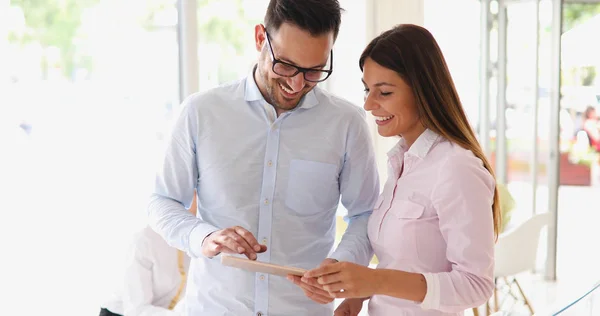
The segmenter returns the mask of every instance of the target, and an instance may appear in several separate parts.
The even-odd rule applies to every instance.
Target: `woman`
[[[399,142],[389,153],[389,177],[368,224],[368,235],[380,263],[375,270],[347,262],[336,263],[308,271],[303,279],[308,283],[315,278],[333,298],[347,298],[337,309],[335,315],[357,315],[365,299],[370,298],[368,315],[461,315],[464,310],[481,305],[489,299],[494,287],[494,245],[500,217],[498,198],[493,172],[469,125],[441,51],[432,35],[424,28],[413,25],[401,25],[381,34],[366,47],[359,61],[366,93],[364,108],[374,115],[380,135],[386,137],[402,136]]]

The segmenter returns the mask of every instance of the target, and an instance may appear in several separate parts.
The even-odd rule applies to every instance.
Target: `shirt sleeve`
[[[148,244],[148,240],[138,238],[135,243],[131,246],[126,261],[123,300],[124,315],[133,316],[177,316],[178,314],[172,311],[162,307],[152,305],[154,299],[153,292],[152,270],[154,267],[150,258],[151,253],[150,251],[151,245]]]
[[[192,96],[183,102],[183,110],[173,129],[172,134],[167,144],[165,154],[156,176],[154,191],[150,199],[148,207],[148,217],[151,228],[164,238],[169,245],[187,252],[190,257],[197,258],[201,256],[201,246],[204,239],[207,235],[220,229],[195,216],[186,210],[192,203],[194,191],[196,187],[198,176],[198,170],[196,162],[197,152],[197,138],[199,126],[198,114]]]
[[[361,115],[356,115],[350,126],[344,163],[340,176],[340,182],[341,202],[349,212],[343,219],[348,222],[348,226],[336,250],[330,257],[339,261],[348,261],[364,265],[368,264],[373,255],[373,251],[367,233],[368,220],[379,194],[379,180],[372,140],[364,114],[361,109]]]
[[[444,165],[440,170],[436,187],[433,192],[433,204],[438,213],[440,231],[447,244],[446,256],[452,267],[450,272],[424,274],[427,284],[427,293],[421,305],[423,309],[433,309],[448,313],[458,312],[484,304],[491,297],[494,286],[494,236],[492,206],[495,186],[495,182],[492,176],[483,166],[482,161],[469,152],[469,155],[454,155],[449,157]]]

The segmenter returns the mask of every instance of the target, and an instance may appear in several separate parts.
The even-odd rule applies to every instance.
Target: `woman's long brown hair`
[[[362,72],[366,58],[370,58],[381,66],[396,71],[413,90],[421,121],[426,127],[464,148],[469,150],[482,161],[484,166],[495,179],[494,172],[481,147],[467,119],[450,73],[442,53],[436,41],[430,32],[422,27],[410,24],[401,24],[381,34],[370,42],[361,55],[359,65]],[[498,192],[496,187],[494,194],[492,209],[494,233],[497,239],[499,231],[501,216]]]

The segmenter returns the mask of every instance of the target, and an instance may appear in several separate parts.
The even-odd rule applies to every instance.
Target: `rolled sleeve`
[[[428,288],[431,286],[431,291],[428,289],[426,299],[423,303],[423,308],[433,309],[445,312],[457,312],[484,304],[491,296],[494,285],[493,275],[494,269],[494,233],[492,208],[495,186],[495,182],[492,176],[484,167],[480,160],[468,151],[469,155],[456,155],[448,157],[446,162],[442,168],[433,195],[433,203],[438,213],[440,230],[447,245],[446,257],[452,266],[452,271],[426,276]]]
[[[369,241],[367,231],[368,218],[372,211],[379,194],[379,182],[374,151],[370,134],[364,116],[364,112],[359,112],[363,115],[356,114],[354,123],[350,125],[347,149],[344,164],[340,176],[340,182],[341,202],[348,211],[347,216],[343,219],[348,222],[348,226],[338,247],[331,257],[339,261],[348,261],[363,265],[367,265],[373,255],[373,250]]]
[[[423,275],[426,281],[427,289],[425,297],[422,303],[421,302],[421,307],[426,310],[439,308],[440,304],[440,286],[439,279],[437,275],[433,273],[424,273]]]
[[[184,251],[192,258],[198,258],[201,254],[201,247],[204,237],[218,228],[195,216],[186,209],[192,205],[194,191],[196,187],[199,174],[196,162],[197,153],[196,140],[199,124],[193,96],[185,100],[182,112],[174,127],[166,149],[165,155],[156,177],[155,186],[148,208],[148,217],[151,228],[164,238],[168,244]]]
[[[192,230],[189,236],[189,245],[199,245],[201,246],[205,238],[212,233],[220,229],[216,227],[207,223],[198,223]],[[199,247],[190,247],[189,251],[191,257],[197,258],[203,255],[202,254]]]

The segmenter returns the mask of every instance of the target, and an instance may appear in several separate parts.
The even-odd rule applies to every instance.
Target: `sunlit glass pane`
[[[20,234],[18,226],[1,230],[8,235],[22,235],[13,253],[17,264],[1,270],[12,271],[15,277],[0,279],[18,294],[2,311],[3,315],[41,315],[57,308],[69,315],[93,314],[99,308],[96,304],[118,287],[123,268],[119,259],[124,255],[133,231],[146,224],[145,210],[152,187],[156,165],[170,129],[170,120],[178,115],[179,91],[177,0],[134,1],[95,0],[91,1],[63,0],[57,1],[0,1],[0,113],[0,188],[12,187],[18,190],[14,195],[2,193],[0,209],[9,210],[18,217],[8,221],[27,223],[27,228],[36,234]],[[67,304],[57,304],[63,296],[56,288],[56,275],[60,275],[61,286],[66,289],[76,289],[82,294]],[[87,245],[76,250],[66,241],[77,235],[77,242]],[[56,256],[60,260],[45,260],[40,270],[38,257]],[[69,224],[63,219],[76,219],[77,225]],[[26,304],[34,296],[37,304]],[[35,254],[23,250],[36,248]]]
[[[269,0],[196,0],[198,9],[197,13],[198,17],[199,91],[205,91],[225,83],[237,80],[247,75],[256,63],[256,53],[252,39],[254,35],[254,26],[262,22]]]

